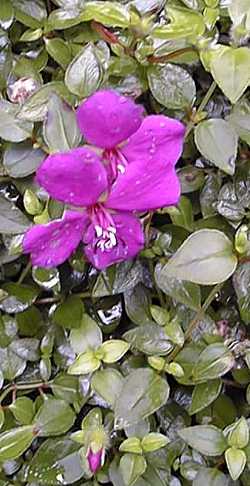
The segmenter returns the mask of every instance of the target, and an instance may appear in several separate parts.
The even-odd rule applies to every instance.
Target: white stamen
[[[118,164],[117,167],[118,171],[122,174],[126,173],[125,172],[125,168],[122,164]]]
[[[97,225],[95,227],[96,235],[98,238],[102,236],[103,232],[103,230],[101,226]]]

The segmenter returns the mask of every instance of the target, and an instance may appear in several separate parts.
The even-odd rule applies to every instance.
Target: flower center
[[[111,149],[105,149],[102,156],[104,161],[104,163],[107,167],[106,168],[108,175],[108,179],[110,184],[112,184],[119,174],[119,173],[123,174],[125,171],[127,164],[127,162],[125,158],[118,148],[113,148]]]
[[[94,226],[96,242],[95,240],[95,246],[103,252],[111,249],[117,246],[116,228],[113,219],[111,215],[105,207],[102,204],[98,203],[94,205],[89,209],[89,216]]]

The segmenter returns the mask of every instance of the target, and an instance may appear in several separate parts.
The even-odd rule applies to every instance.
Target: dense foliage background
[[[119,2],[73,0],[0,0],[0,132],[1,148],[0,185],[1,279],[0,302],[0,486],[76,485],[153,486],[203,486],[250,485],[250,444],[249,440],[250,390],[250,341],[247,336],[250,319],[250,250],[249,227],[250,203],[250,106],[247,90],[250,80],[250,0],[123,0]],[[83,143],[75,120],[74,107],[101,87],[113,88],[143,104],[147,113],[162,113],[181,120],[187,125],[185,149],[177,167],[182,187],[182,196],[178,207],[165,208],[143,218],[148,245],[136,261],[125,262],[100,273],[90,266],[79,250],[68,262],[53,270],[31,268],[28,257],[22,255],[22,236],[31,224],[46,222],[62,214],[63,206],[49,198],[33,181],[34,173],[47,153],[69,149]],[[93,477],[87,460],[90,446],[105,453],[105,465]],[[66,373],[79,353],[85,353],[80,375]]]

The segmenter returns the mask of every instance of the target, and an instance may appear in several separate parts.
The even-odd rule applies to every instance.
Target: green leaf
[[[148,355],[155,355],[153,354],[166,355],[172,350],[173,346],[168,336],[163,328],[154,323],[143,325],[131,330],[127,331],[123,336],[130,344],[132,348],[138,349],[140,351]]]
[[[69,328],[70,329],[75,328],[79,328],[81,324],[83,315],[84,309],[82,301],[79,297],[74,295],[69,295],[63,303],[58,305],[53,315],[53,321],[57,324],[65,328]]]
[[[116,26],[125,28],[129,26],[130,18],[129,12],[127,8],[119,3],[114,1],[90,1],[87,2],[83,12],[83,18],[85,21],[94,20],[108,26],[114,27]]]
[[[80,327],[76,329],[73,329],[70,333],[70,342],[71,346],[76,354],[80,354],[92,349],[97,349],[102,343],[102,334],[101,330],[97,324],[88,314],[84,313],[82,317]]]
[[[60,37],[56,38],[45,38],[45,46],[48,53],[64,70],[67,67],[71,60],[71,52],[70,48],[66,42],[62,39]]]
[[[227,236],[220,231],[203,229],[193,233],[188,237],[166,265],[162,268],[161,275],[162,279],[166,275],[180,279],[185,280],[204,285],[211,285],[223,282],[229,278],[233,273],[237,265],[237,258],[233,252],[233,245]]]
[[[207,486],[228,486],[228,479],[226,475],[216,469],[212,468],[204,468],[202,467],[198,472],[193,482],[193,486],[199,486],[203,484]]]
[[[39,28],[34,30],[33,29],[29,29],[27,30],[21,35],[20,40],[22,42],[28,42],[35,41],[42,37],[43,33],[43,29]]]
[[[54,378],[53,383],[49,386],[51,386],[52,391],[56,398],[62,399],[68,403],[70,403],[68,404],[74,403],[78,396],[79,382],[78,378],[67,374],[62,373],[60,374],[59,374]]]
[[[64,83],[60,81],[53,81],[43,86],[26,100],[21,107],[18,113],[18,119],[22,120],[35,121],[43,121],[47,113],[48,105],[52,92],[56,94],[61,97],[71,105],[74,103],[74,98],[69,92]]]
[[[17,20],[32,28],[40,27],[40,24],[43,22],[47,15],[45,4],[42,0],[13,0],[12,2],[15,8],[15,15]]]
[[[170,441],[170,439],[164,435],[160,433],[151,432],[144,437],[141,442],[142,448],[145,453],[153,452],[161,448],[166,446]]]
[[[2,0],[0,4],[0,27],[5,30],[9,29],[14,19],[14,11],[10,0]]]
[[[69,366],[68,371],[69,374],[78,375],[86,374],[91,373],[95,371],[100,367],[101,363],[100,359],[98,359],[95,355],[94,351],[88,351],[78,355],[75,361]]]
[[[102,77],[102,69],[101,64],[97,56],[97,52],[95,48],[92,44],[87,44],[71,62],[68,67],[65,74],[65,83],[68,89],[73,93],[81,98],[85,98],[89,96],[96,91],[99,87],[101,83]]]
[[[235,171],[235,162],[237,154],[238,142],[238,137],[234,129],[230,125],[229,123],[221,119],[209,119],[198,124],[195,129],[195,142],[198,149],[203,156],[229,175],[233,175]],[[224,142],[223,146],[221,142],[222,138]]]
[[[1,407],[0,410],[0,431],[2,427],[3,427],[5,419],[4,411]]]
[[[31,223],[23,213],[11,202],[0,196],[0,232],[4,234],[17,234],[24,233],[30,227]]]
[[[193,11],[189,9],[177,6],[167,5],[167,15],[170,22],[161,26],[157,27],[153,30],[153,36],[158,37],[162,39],[187,39],[191,41],[196,41],[197,37],[202,36],[205,30],[205,23],[202,15],[198,12]]]
[[[109,368],[95,372],[93,376],[91,381],[91,385],[94,391],[103,399],[109,404],[110,404],[112,409],[113,409],[118,398],[119,397],[124,384],[124,379],[122,375],[117,370],[110,368]]]
[[[62,100],[56,94],[52,94],[48,102],[48,111],[43,126],[43,137],[51,152],[62,152],[78,146],[81,139],[81,135],[76,120],[76,116],[74,110]]]
[[[245,417],[242,417],[231,426],[229,428],[229,432],[227,438],[228,444],[232,447],[238,448],[241,449],[247,446],[249,441],[249,427]]]
[[[130,437],[128,438],[122,442],[119,448],[119,451],[123,452],[127,452],[137,454],[142,454],[141,440],[137,437]]]
[[[211,61],[211,71],[215,80],[223,92],[229,99],[232,103],[236,103],[249,85],[250,79],[249,75],[250,67],[250,50],[246,47],[235,48],[230,46],[221,46],[221,49],[214,51]]]
[[[250,297],[249,293],[250,275],[250,262],[246,262],[240,264],[237,268],[233,276],[233,286],[236,293],[239,308],[241,317],[247,325],[250,323]]]
[[[25,285],[21,285],[11,282],[4,284],[2,288],[9,294],[5,299],[0,302],[0,309],[8,313],[15,313],[22,312],[26,309],[37,299],[38,291],[36,287]]]
[[[132,486],[143,473],[145,472],[147,465],[146,461],[143,456],[142,456],[135,454],[131,454],[127,453],[122,456],[119,467],[123,480],[126,486]]]
[[[10,381],[13,381],[16,377],[21,375],[26,367],[26,360],[25,360],[20,357],[13,351],[8,347],[9,348],[0,348],[0,368],[4,378]]]
[[[227,120],[231,125],[242,140],[246,142],[250,146],[250,104],[247,99],[241,99],[234,105],[232,110],[230,114],[227,118]]]
[[[224,344],[225,343],[216,343],[208,346],[202,352],[194,366],[192,374],[196,382],[197,381],[205,382],[208,380],[212,380],[217,378],[223,375],[229,371],[234,366],[235,362],[234,356]]]
[[[0,100],[0,137],[7,141],[16,142],[20,142],[30,137],[33,129],[33,124],[29,122],[20,121],[16,116],[18,111],[18,106],[15,105],[5,100]]]
[[[166,64],[164,67],[154,66],[149,67],[147,72],[150,90],[157,101],[168,108],[173,109],[182,109],[192,105],[194,101],[196,93],[196,89],[194,81],[188,72],[179,66],[172,64]]]
[[[100,352],[101,359],[103,362],[108,364],[117,362],[120,359],[124,356],[131,346],[129,344],[122,340],[116,339],[113,339],[106,341],[99,347],[97,352],[99,353]]]
[[[53,30],[61,30],[66,29],[81,23],[83,19],[83,13],[77,6],[73,6],[69,8],[67,3],[66,8],[60,8],[52,11],[48,18],[47,29],[48,31]]]
[[[164,293],[172,298],[178,302],[184,304],[191,309],[196,310],[200,309],[201,304],[201,300],[200,287],[190,282],[186,282],[168,275],[168,274],[165,270],[165,266],[158,264],[155,269],[155,276],[156,282],[158,286]]]
[[[16,178],[20,178],[25,177],[33,173],[37,170],[41,163],[44,159],[45,153],[40,149],[35,149],[29,141],[17,144],[10,144],[6,149],[3,156],[3,164],[6,169],[7,173],[12,177]]]
[[[67,438],[49,439],[42,443],[27,465],[27,468],[25,472],[27,481],[31,484],[40,480],[44,486],[60,486],[63,484],[71,484],[81,479],[84,474],[84,471],[81,457],[79,453],[79,445]]]
[[[33,401],[30,398],[26,397],[18,397],[9,407],[17,421],[21,424],[23,425],[27,425],[31,424],[33,418],[35,413],[35,409]]]
[[[235,481],[239,478],[243,471],[244,471],[247,459],[246,456],[245,452],[242,450],[232,447],[228,449],[227,449],[225,453],[225,457],[227,465],[231,478]]]
[[[189,427],[182,429],[178,432],[179,436],[191,447],[195,449],[202,454],[209,456],[217,456],[223,454],[227,446],[226,441],[221,430],[216,427],[212,425],[198,425]]]
[[[222,387],[222,381],[219,379],[215,379],[204,383],[199,384],[195,386],[192,395],[192,401],[191,405],[189,409],[189,414],[192,415],[202,410],[214,402],[219,395],[221,391]]]
[[[153,413],[166,403],[169,395],[169,386],[166,380],[159,376],[157,373],[150,369],[142,368],[133,371],[126,377],[123,388],[115,405],[115,426],[120,429],[127,427],[147,417]]]
[[[52,398],[46,397],[44,402],[39,409],[35,417],[33,422],[35,430],[40,437],[47,437],[53,435],[60,435],[67,432],[71,428],[74,423],[75,419],[75,414],[70,406],[63,400]]]
[[[35,437],[34,438],[33,426],[27,425],[28,426],[17,427],[7,431],[0,434],[0,460],[1,462],[17,458],[19,458],[31,444]]]

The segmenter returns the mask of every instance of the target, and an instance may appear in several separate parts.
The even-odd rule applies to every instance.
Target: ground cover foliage
[[[0,279],[0,486],[80,485],[149,486],[222,486],[250,484],[250,443],[249,439],[250,385],[250,341],[247,333],[250,320],[250,239],[249,235],[250,185],[250,103],[247,90],[250,82],[250,0],[124,0],[119,2],[74,0],[0,0],[0,136],[1,143],[0,190]],[[74,110],[85,99],[102,88],[113,89],[143,105],[147,114],[163,114],[182,121],[186,126],[184,151],[177,165],[182,192],[179,204],[142,215],[146,244],[138,257],[98,271],[89,264],[79,249],[63,264],[49,270],[33,266],[22,250],[23,235],[34,224],[44,223],[62,216],[63,205],[49,197],[34,180],[34,174],[47,154],[69,150],[84,143],[77,125]]]

